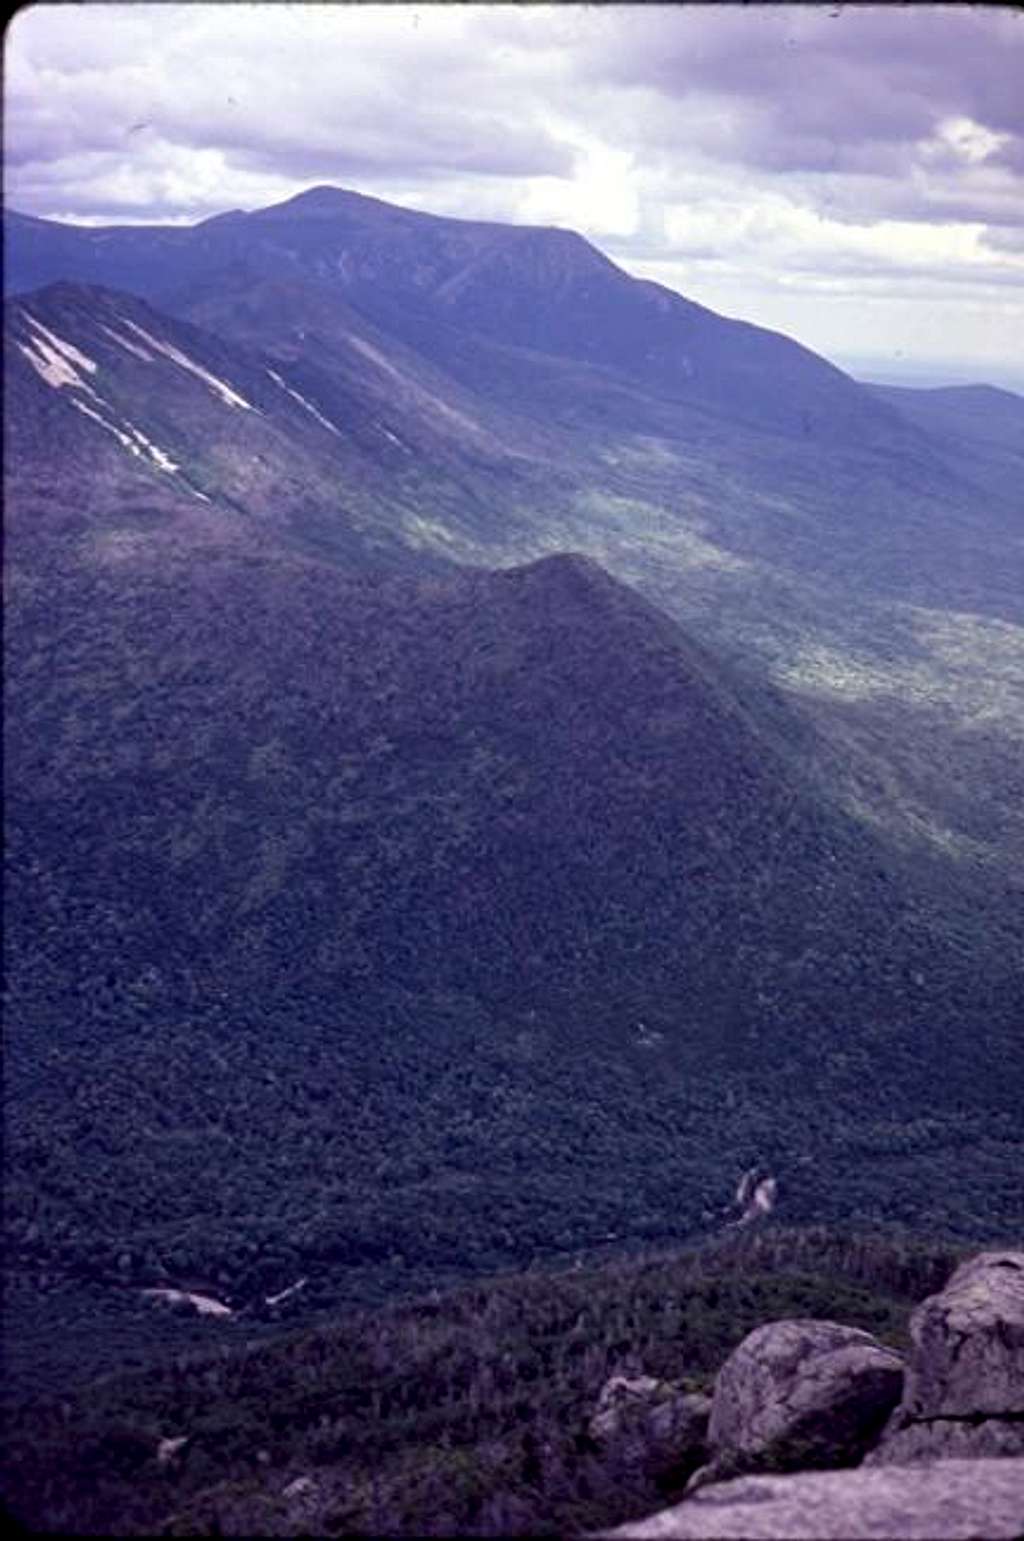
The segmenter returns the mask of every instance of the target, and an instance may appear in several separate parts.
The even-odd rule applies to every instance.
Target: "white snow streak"
[[[275,371],[268,369],[267,373],[275,383],[295,399],[308,411],[326,428],[337,436],[341,436],[337,426],[328,420],[304,397],[285,382]]]
[[[127,318],[121,317],[123,323],[144,339],[154,349],[199,378],[228,405],[236,406],[246,410],[257,410],[243,397],[225,382],[197,363],[173,345],[155,338],[143,328]]]
[[[140,430],[130,423],[127,423],[128,429],[145,448],[159,469],[170,472],[174,472],[180,469],[179,465],[171,460],[169,456],[145,436]]]
[[[83,368],[89,373],[95,373],[97,369],[96,363],[81,352],[71,344],[49,330],[30,313],[25,312],[27,319],[48,341],[50,346],[71,363]]]
[[[17,346],[36,371],[49,386],[57,388],[67,385],[81,386],[83,383],[75,372],[60,355],[54,355],[48,350],[37,355],[27,344],[18,341]]]
[[[26,311],[25,317],[38,333],[28,342],[17,342],[17,346],[43,380],[53,388],[68,387],[83,392],[101,407],[114,410],[78,373],[79,368],[95,375],[98,365],[73,345],[49,329]],[[93,407],[78,399],[72,399],[70,404],[114,436],[126,450],[138,458],[148,458],[159,470],[172,474],[180,470],[179,464],[128,420],[121,429]],[[224,397],[246,408],[250,405],[225,385],[169,345],[161,346],[143,333],[153,345],[175,357],[174,361],[198,374]],[[99,322],[101,329],[128,351],[146,362],[154,362],[153,357],[128,339]],[[185,485],[196,498],[206,502],[212,501],[186,481]],[[130,327],[135,325],[123,318]]]
[[[110,423],[97,412],[83,402],[76,400],[72,400],[71,405],[95,421],[118,439],[124,447],[140,458],[142,454],[142,447],[133,441],[131,437]]]
[[[58,389],[66,386],[79,389],[96,398],[95,393],[74,367],[75,362],[95,373],[96,365],[62,339],[57,338],[32,317],[27,317],[44,336],[34,336],[30,342],[18,342],[17,346],[43,380],[52,387]]]
[[[141,360],[148,363],[154,362],[153,356],[134,343],[103,323],[99,323],[101,329],[124,349]]]
[[[126,421],[125,427],[127,432],[110,423],[96,411],[84,403],[73,399],[71,404],[113,434],[130,452],[139,457],[147,454],[156,466],[163,471],[174,473],[181,468],[177,464],[134,425]]]

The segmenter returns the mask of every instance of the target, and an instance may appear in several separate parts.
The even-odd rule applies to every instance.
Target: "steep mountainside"
[[[286,969],[293,927],[314,953],[321,926],[335,939],[339,984],[369,977],[423,987],[432,981],[538,1004],[556,984],[686,974],[685,1017],[725,1054],[729,1021],[791,1020],[794,996],[832,1000],[831,964],[811,942],[824,924],[839,932],[864,903],[847,868],[858,842],[807,795],[799,765],[800,726],[769,698],[746,707],[721,668],[592,564],[564,556],[500,575],[470,574],[427,588],[352,587],[328,571],[266,562],[239,568],[231,558],[154,569],[143,556],[129,575],[124,564],[47,575],[45,590],[21,599],[10,626],[13,818],[38,854],[41,832],[78,898],[121,873],[164,931],[164,958],[180,933],[180,957],[227,974],[250,925],[281,932],[279,944],[249,960],[265,986]],[[790,954],[800,979],[779,1009],[760,1003],[757,966],[739,961],[747,948]],[[100,837],[115,868],[102,877],[93,843]],[[182,853],[167,862],[168,819]],[[76,645],[60,646],[67,625]]]
[[[157,515],[264,547],[275,544],[320,552],[349,568],[373,564],[429,567],[444,564],[439,551],[420,551],[423,503],[452,508],[453,527],[468,508],[485,529],[490,511],[482,496],[490,478],[512,479],[544,445],[541,429],[519,439],[505,417],[472,417],[456,384],[372,340],[372,327],[346,331],[342,352],[234,341],[160,312],[127,293],[62,283],[6,303],[6,486],[12,520],[65,532],[95,521],[153,535],[165,529]],[[260,313],[305,316],[316,297],[265,286]]]
[[[507,566],[563,549],[587,552],[744,666],[757,668],[812,713],[833,749],[828,783],[850,811],[957,868],[963,879],[1017,883],[1024,856],[1018,765],[1024,742],[1024,558],[1017,398],[879,390],[860,386],[786,338],[713,315],[683,298],[630,278],[574,234],[437,218],[322,187],[264,211],[225,214],[191,229],[78,229],[10,216],[7,281],[17,291],[55,277],[118,286],[157,301],[168,337],[187,318],[207,335],[182,345],[229,368],[224,350],[240,347],[266,388],[262,424],[206,395],[204,421],[177,422],[181,393],[167,393],[160,422],[135,426],[170,453],[157,431],[182,438],[211,506],[189,495],[188,526],[328,554],[336,561]],[[69,404],[73,391],[46,391],[38,377],[13,416],[36,441],[36,460],[9,457],[15,507],[79,522],[83,506],[111,510],[114,450],[130,485],[116,496],[118,524],[154,534],[149,508],[165,505],[174,477]],[[30,300],[37,318],[108,371],[116,367],[76,305],[76,331],[65,303],[47,320],[53,293]],[[80,429],[109,442],[97,490],[95,456]],[[32,369],[15,350],[13,376]]]
[[[142,1287],[167,1274],[249,1298],[256,1245],[279,1271],[314,1275],[321,1303],[399,1289],[618,1236],[689,1235],[720,1200],[739,1153],[782,1163],[795,1215],[862,1213],[966,1227],[1007,1222],[1013,1205],[1001,1172],[1019,1089],[1010,1070],[1018,1019],[1011,922],[990,929],[814,789],[815,738],[777,697],[726,669],[652,608],[585,560],[562,556],[507,573],[355,580],[324,564],[220,549],[125,546],[83,537],[70,560],[26,542],[12,573],[8,620],[7,1215],[11,1256],[58,1279],[104,1278]],[[956,1160],[958,1187],[941,1197],[920,1170]]]
[[[79,231],[16,215],[8,235],[8,289],[22,290],[58,276],[125,288],[164,303],[175,294],[185,299],[197,278],[240,261],[259,277],[328,281],[364,313],[397,334],[416,338],[425,317],[507,345],[611,369],[677,399],[724,409],[730,417],[826,440],[871,426],[883,432],[892,415],[840,372],[787,338],[723,318],[654,284],[633,280],[574,232],[437,218],[332,187],[318,187],[265,210],[224,214],[185,231],[136,228]]]

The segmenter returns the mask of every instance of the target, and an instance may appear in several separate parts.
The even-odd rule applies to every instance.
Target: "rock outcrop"
[[[653,1377],[615,1375],[605,1383],[587,1431],[612,1460],[641,1463],[656,1476],[672,1474],[681,1480],[706,1458],[711,1399],[701,1394],[686,1393],[682,1388]]]
[[[708,1436],[712,1461],[697,1478],[702,1483],[740,1472],[760,1469],[793,1470],[802,1468],[855,1465],[877,1438],[902,1392],[904,1368],[900,1357],[864,1331],[829,1321],[789,1320],[767,1324],[750,1333],[728,1359],[716,1379]]]
[[[289,1531],[295,1526],[297,1533],[314,1531],[322,1520],[325,1495],[321,1485],[315,1478],[307,1474],[301,1474],[291,1480],[281,1491],[281,1496],[287,1507],[286,1512]]]
[[[906,1420],[898,1409],[884,1431],[880,1442],[865,1458],[865,1465],[913,1464],[949,1458],[969,1458],[1024,1457],[1024,1420],[985,1418],[976,1422],[964,1419]]]
[[[625,1524],[606,1535],[641,1541],[713,1541],[739,1537],[744,1541],[824,1541],[828,1538],[856,1541],[935,1541],[999,1541],[1020,1536],[1024,1530],[1024,1460],[944,1460],[930,1466],[889,1467],[779,1475],[748,1476],[704,1488],[682,1503],[651,1518]]]
[[[158,1465],[165,1468],[181,1464],[185,1448],[189,1442],[189,1435],[172,1437],[164,1437],[159,1440],[156,1451],[156,1460]]]
[[[858,1541],[899,1536],[902,1541],[941,1537],[946,1541],[1024,1536],[1024,1252],[984,1252],[960,1266],[941,1291],[922,1302],[910,1318],[911,1348],[908,1365],[865,1332],[824,1321],[779,1321],[754,1330],[735,1350],[717,1376],[708,1431],[710,1463],[695,1474],[682,1504],[646,1520],[630,1523],[610,1533],[618,1537],[652,1538],[766,1538]]]
[[[902,1401],[867,1461],[871,1464],[926,1462],[945,1457],[1024,1456],[1024,1253],[1006,1251],[979,1254],[958,1268],[942,1291],[925,1299],[912,1315],[910,1325],[912,1343]]]

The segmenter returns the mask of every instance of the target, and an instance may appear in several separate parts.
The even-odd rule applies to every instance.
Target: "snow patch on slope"
[[[102,323],[99,323],[100,329],[104,332],[129,353],[143,361],[149,363],[154,362],[154,356],[130,340],[124,337],[118,332]]]
[[[133,456],[150,462],[161,471],[174,475],[181,469],[177,462],[130,421],[124,420],[121,427],[108,419],[99,408],[116,416],[115,410],[80,374],[79,369],[95,376],[99,366],[78,348],[48,328],[29,312],[23,311],[25,318],[34,331],[30,339],[15,344],[44,382],[56,389],[68,388],[91,398],[95,406],[73,397],[70,404],[113,436]],[[100,328],[127,350],[146,362],[154,362],[153,356],[100,322]],[[183,478],[192,495],[206,502],[211,500]],[[207,383],[212,381],[224,391],[234,395],[230,388],[210,376]],[[184,366],[207,374],[187,359]],[[239,396],[237,401],[244,406],[250,406]]]
[[[287,384],[275,371],[268,369],[267,372],[271,379],[302,405],[319,422],[327,429],[339,437],[340,433],[336,425],[327,419],[304,397],[297,391]]]
[[[68,385],[82,386],[84,382],[60,355],[53,355],[43,348],[38,356],[28,344],[20,342],[15,344],[45,382],[52,387],[58,388]]]
[[[123,427],[119,428],[86,403],[73,399],[71,405],[116,437],[123,447],[138,458],[148,458],[160,470],[172,474],[180,471],[180,466],[131,422],[126,420]],[[186,480],[186,485],[196,498],[209,502],[209,497],[192,487]]]
[[[91,374],[95,373],[98,367],[96,363],[71,344],[48,329],[34,316],[26,312],[27,318],[32,326],[45,337],[52,348],[70,363],[84,369]]]
[[[109,422],[90,406],[78,400],[72,400],[71,405],[96,422],[117,438],[125,448],[137,456],[142,456],[141,446],[134,442],[130,436]]]
[[[139,457],[147,454],[160,469],[171,472],[179,469],[177,464],[130,422],[125,423],[126,431],[110,423],[97,412],[83,402],[73,400],[71,404],[112,433],[130,452]]]
[[[199,378],[226,404],[246,410],[258,410],[228,384],[196,362],[172,344],[156,339],[146,330],[127,318],[120,317],[123,323],[140,336],[156,351]]]
[[[145,436],[140,430],[130,423],[126,424],[129,430],[148,453],[159,469],[170,472],[174,472],[180,469],[179,465],[171,459],[156,445]]]
[[[80,389],[95,397],[95,393],[78,372],[79,368],[95,374],[98,365],[72,345],[52,332],[29,313],[25,312],[26,319],[39,333],[29,341],[16,343],[18,348],[45,382],[55,389],[70,387]]]

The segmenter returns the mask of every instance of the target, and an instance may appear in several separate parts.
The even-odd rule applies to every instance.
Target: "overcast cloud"
[[[5,58],[5,178],[8,205],[39,216],[95,222],[184,221],[279,201],[313,183],[329,182],[444,214],[562,224],[578,228],[629,270],[659,280],[716,309],[782,329],[830,356],[962,361],[1011,380],[1024,346],[1024,16],[998,6],[251,5],[137,4],[27,7],[9,24]]]

